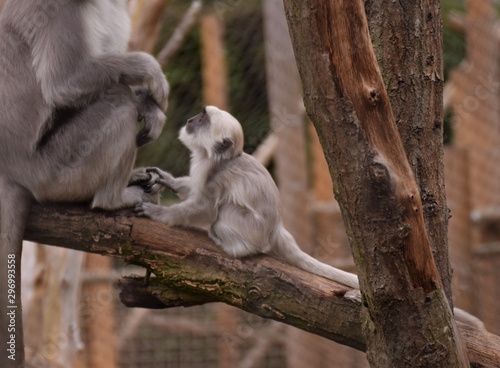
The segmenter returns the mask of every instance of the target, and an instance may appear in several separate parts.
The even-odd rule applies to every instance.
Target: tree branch
[[[181,46],[184,39],[195,23],[200,12],[202,8],[202,2],[199,0],[194,0],[183,17],[181,21],[174,31],[171,37],[162,49],[158,54],[157,58],[161,65],[166,65],[170,60],[174,54],[178,51]]]
[[[25,235],[25,239],[42,243],[121,258],[127,262],[144,266],[155,274],[145,289],[168,306],[182,305],[184,299],[187,306],[209,302],[223,302],[263,317],[278,320],[360,350],[364,349],[358,320],[359,292],[351,290],[349,299],[345,297],[348,288],[266,256],[249,257],[241,260],[230,258],[214,245],[203,232],[169,227],[146,219],[133,217],[129,212],[108,213],[88,210],[83,206],[71,206],[55,205],[45,206],[35,205],[29,217]],[[136,288],[130,280],[125,280],[124,294],[131,294],[126,291]],[[138,298],[129,302],[145,305],[153,302]],[[338,316],[333,322],[331,314]]]
[[[35,205],[30,213],[25,234],[27,240],[116,257],[128,262],[148,267],[155,275],[146,286],[142,280],[126,279],[122,281],[122,299],[128,300],[129,305],[153,308],[163,308],[173,306],[188,306],[210,302],[223,302],[265,318],[269,318],[288,324],[362,351],[366,346],[361,330],[360,315],[361,305],[359,291],[350,289],[318,276],[306,272],[267,256],[253,257],[241,260],[232,259],[220,251],[203,232],[170,227],[140,218],[136,218],[126,211],[114,213],[90,211],[84,205]],[[471,362],[480,367],[498,367],[500,363],[500,338],[480,328],[459,323],[459,327],[465,340]]]

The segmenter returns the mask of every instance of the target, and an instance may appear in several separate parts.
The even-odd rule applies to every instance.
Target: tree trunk
[[[303,83],[306,108],[318,132],[331,172],[336,196],[341,208],[358,270],[363,294],[363,322],[367,345],[367,355],[372,367],[468,367],[469,363],[452,315],[431,250],[425,226],[421,198],[412,170],[408,162],[370,40],[367,21],[362,0],[315,1],[311,0],[284,0],[299,70]]]
[[[451,277],[451,268],[448,255],[447,228],[449,214],[446,202],[443,161],[443,101],[442,42],[440,0],[401,0],[396,7],[393,2],[384,0],[365,1],[366,12],[376,55],[379,63],[404,148],[421,194],[425,224],[433,253],[450,306],[452,306]]]

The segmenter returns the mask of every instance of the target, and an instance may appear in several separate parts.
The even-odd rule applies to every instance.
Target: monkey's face
[[[192,117],[188,120],[186,124],[180,131],[179,138],[184,145],[192,151],[199,149],[204,147],[204,141],[211,136],[210,131],[210,124],[211,126],[210,118],[205,107],[202,112]]]
[[[180,131],[179,139],[193,152],[201,150],[209,157],[229,158],[237,156],[241,154],[243,149],[243,132],[240,123],[230,114],[213,106],[207,106],[202,112],[193,117],[188,120],[186,125]]]
[[[187,123],[185,127],[187,133],[192,135],[195,131],[209,127],[210,123],[210,119],[207,113],[206,108],[204,108],[201,113],[200,113],[189,119],[188,119]]]

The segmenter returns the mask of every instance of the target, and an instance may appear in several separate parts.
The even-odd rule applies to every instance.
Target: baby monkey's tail
[[[310,272],[327,278],[347,286],[354,288],[359,289],[359,284],[357,275],[332,267],[317,260],[301,250],[293,237],[285,228],[281,227],[276,234],[274,245],[272,249],[271,254],[279,258],[284,260],[293,265]]]

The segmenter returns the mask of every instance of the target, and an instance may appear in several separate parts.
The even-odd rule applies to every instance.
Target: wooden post
[[[305,249],[311,246],[311,235],[307,205],[309,198],[308,178],[304,122],[305,114],[301,94],[301,87],[284,13],[282,0],[268,0],[263,3],[267,80],[269,103],[269,107],[271,114],[271,128],[279,139],[278,146],[274,159],[275,165],[275,176],[279,187],[284,210],[283,215],[285,226],[292,234],[300,246]]]
[[[43,328],[40,328],[40,321],[43,321],[43,302],[46,291],[45,284],[45,278],[47,277],[46,262],[44,247],[35,243],[25,242],[22,247],[30,251],[24,251],[22,257],[23,268],[22,277],[22,288],[23,292],[22,296],[23,310],[25,317],[23,321],[23,327],[25,335],[25,353],[27,362],[32,362],[37,352],[41,350],[42,342]]]
[[[470,179],[468,183],[470,210],[482,212],[492,207],[500,207],[500,167],[498,163],[500,158],[500,107],[498,103],[500,96],[500,54],[498,46],[500,39],[498,31],[500,23],[496,15],[494,2],[490,0],[467,1],[467,15],[465,19],[467,48],[467,61],[450,75],[454,86],[453,102],[455,147],[467,153],[467,168]],[[485,257],[484,242],[484,227],[478,226],[472,228],[471,239],[473,253],[478,253],[473,268],[470,273],[471,289],[475,291],[470,302],[474,304],[470,311],[485,321],[487,328],[498,332],[499,304],[492,296],[497,294],[499,289],[495,273],[490,271],[500,267],[500,259],[492,254]]]
[[[309,132],[313,172],[312,185],[315,199],[321,202],[327,202],[334,201],[333,188],[332,180],[329,174],[328,166],[316,131],[313,125],[311,123],[307,126],[309,127]]]
[[[228,99],[227,78],[227,71],[225,59],[225,52],[223,36],[223,25],[218,17],[212,13],[201,17],[202,65],[203,91],[203,100],[206,105],[213,105],[225,110],[229,109]]]
[[[161,30],[163,16],[169,0],[150,0],[146,2],[142,1],[138,1],[135,11],[132,17],[133,21],[133,35],[130,44],[131,49],[135,50],[139,50],[151,53],[153,52]]]
[[[469,153],[471,183],[470,181],[471,197],[471,204],[473,208],[482,208],[494,205],[500,205],[500,167],[497,162],[500,155],[499,143],[500,139],[500,109],[498,102],[500,91],[499,54],[498,47],[491,47],[498,44],[500,38],[497,31],[499,22],[496,18],[492,0],[467,1],[468,11],[466,19],[467,29],[466,39],[468,48],[467,63],[462,67],[453,72],[451,76],[456,89],[453,106],[454,110],[455,146],[467,149]]]
[[[111,284],[108,280],[98,281],[93,280],[87,282],[84,286],[83,291],[81,316],[85,325],[87,333],[85,341],[86,345],[86,354],[87,366],[90,368],[98,368],[102,367],[111,368],[117,367],[115,307],[115,293]],[[108,274],[112,271],[111,258],[97,255],[88,255],[86,259],[86,265],[85,269],[88,275],[94,273],[99,275]]]
[[[447,200],[451,213],[449,224],[450,260],[454,268],[453,281],[453,295],[456,306],[469,312],[475,313],[474,307],[475,293],[473,285],[473,279],[472,226],[470,218],[471,209],[470,194],[470,172],[469,153],[464,148],[448,147],[445,151],[445,159],[444,163],[446,183],[446,192]]]
[[[268,97],[271,116],[271,127],[278,139],[278,147],[274,156],[275,170],[274,174],[279,188],[283,207],[283,218],[285,226],[292,234],[301,248],[306,251],[312,251],[312,238],[308,205],[310,201],[308,181],[308,172],[305,135],[305,113],[302,101],[300,80],[294,57],[284,11],[282,0],[265,0],[263,4]],[[290,327],[287,332],[287,354],[288,368],[310,366],[313,361],[308,361],[303,352],[311,351],[317,339],[311,338],[303,332]]]
[[[225,59],[224,34],[223,25],[220,18],[213,14],[208,14],[201,18],[202,67],[203,93],[203,100],[205,105],[213,105],[225,110],[229,110],[227,80],[227,71]],[[219,368],[233,368],[238,366],[240,345],[239,343],[240,339],[237,334],[238,320],[237,310],[227,305],[221,304],[214,307],[216,312],[217,324],[220,330],[220,336],[218,342],[218,350]]]
[[[313,233],[315,234],[314,245],[314,254],[317,258],[349,271],[355,272],[353,260],[339,206],[333,195],[333,186],[328,167],[317,133],[313,125],[309,124],[309,130],[312,165],[312,180],[313,194],[312,219]]]
[[[312,168],[313,205],[311,210],[312,226],[314,237],[314,256],[319,260],[348,271],[355,272],[353,260],[339,206],[333,195],[333,186],[328,167],[317,133],[313,125],[309,123],[309,138],[311,154]],[[305,348],[303,356],[309,357],[309,360],[303,361],[303,365],[314,367],[321,367],[326,366],[352,368],[368,368],[368,362],[365,354],[343,345],[330,343],[329,341],[316,336],[308,335],[307,340],[308,344]]]
[[[23,295],[23,303],[26,307],[25,329],[26,333],[26,360],[29,366],[40,367],[72,367],[76,359],[77,354],[83,349],[79,326],[79,302],[80,298],[82,265],[85,253],[59,249],[36,244],[26,244],[26,256],[22,255],[30,269],[25,268],[23,275],[23,285],[31,284]],[[30,260],[28,256],[35,258]]]

